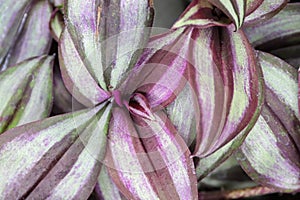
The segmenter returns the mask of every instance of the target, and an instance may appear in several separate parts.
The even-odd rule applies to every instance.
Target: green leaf
[[[52,14],[51,19],[49,23],[50,23],[50,29],[52,37],[58,42],[61,35],[65,26],[64,24],[63,15],[59,9],[56,9]]]
[[[47,117],[50,113],[52,105],[52,88],[53,82],[52,78],[53,74],[52,70],[53,64],[53,57],[42,56],[36,58],[27,60],[19,64],[4,71],[0,75],[0,97],[1,101],[0,106],[0,133],[4,132],[4,131],[13,127],[34,121]]]

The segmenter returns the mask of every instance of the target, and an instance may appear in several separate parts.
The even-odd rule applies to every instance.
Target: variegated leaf
[[[215,6],[227,15],[232,21],[235,25],[236,29],[239,29],[242,25],[243,24],[246,13],[246,9],[247,1],[245,0],[208,0],[208,2],[209,2]]]
[[[32,2],[32,0],[21,0],[17,3],[14,1],[1,0],[0,3],[0,11],[1,9],[0,18],[0,63],[2,63],[6,55],[13,44],[17,39],[18,32],[19,28],[24,22],[26,18],[25,14],[29,9]]]
[[[227,28],[216,28],[197,30],[195,34],[197,33],[195,50],[193,50],[194,62],[194,71],[191,75],[191,81],[193,82],[195,91],[198,97],[198,101],[200,113],[200,121],[195,152],[196,156],[204,157],[209,155],[227,143],[234,138],[241,132],[245,131],[245,133],[250,130],[258,116],[262,97],[262,81],[260,77],[260,67],[257,65],[255,56],[251,47],[242,31],[233,32],[232,26]]]
[[[107,168],[104,164],[101,169],[101,171],[98,177],[98,181],[94,189],[94,197],[95,197],[100,200],[111,200],[109,199],[118,200],[126,200],[126,198],[121,194],[119,190],[110,177],[108,173]]]
[[[110,175],[120,190],[126,198],[131,199],[197,199],[197,189],[193,163],[190,157],[190,153],[187,147],[167,117],[163,112],[154,113],[150,113],[152,120],[146,119],[137,112],[133,112],[136,121],[135,126],[126,111],[116,107],[113,111],[113,117],[110,126],[108,153],[106,157]]]
[[[206,0],[193,0],[187,8],[182,14],[179,18],[177,22],[174,24],[172,28],[178,28],[186,26],[195,26],[203,28],[205,28],[213,26],[225,26],[231,23],[231,21],[224,17],[218,17],[215,13],[215,11],[213,5]]]
[[[68,29],[64,29],[64,31],[61,36],[59,44],[59,54],[60,66],[63,80],[67,89],[72,95],[77,100],[81,103],[86,106],[93,106],[104,101],[110,97],[109,93],[101,88],[96,81],[89,72],[86,67],[86,64],[83,59],[80,55],[68,31]]]
[[[106,82],[111,90],[115,89],[124,79],[130,69],[135,63],[139,55],[138,51],[143,48],[149,35],[149,29],[143,28],[151,26],[153,15],[152,2],[149,0],[135,0],[131,1],[123,0],[112,1],[112,2],[88,0],[88,1],[73,0],[66,2],[66,24],[76,47],[79,49],[79,53],[85,60],[87,69],[104,90],[106,87]],[[105,74],[105,80],[103,72]]]
[[[253,23],[257,23],[261,21],[265,21],[269,19],[278,13],[281,9],[285,7],[288,1],[288,0],[264,0],[258,5],[260,6],[253,11],[255,12],[253,12],[245,18],[245,25],[247,25]],[[256,2],[258,2],[257,0]]]
[[[267,51],[273,50],[279,48],[287,47],[287,46],[299,44],[300,24],[298,22],[300,19],[300,6],[299,2],[294,4],[289,4],[280,12],[272,18],[266,21],[263,21],[257,24],[245,27],[244,30],[249,40],[256,49]]]
[[[63,15],[59,9],[57,9],[52,13],[51,18],[49,24],[50,29],[52,37],[58,42],[61,35],[65,26],[64,23]]]
[[[16,40],[14,45],[12,45],[6,57],[4,65],[2,66],[2,70],[3,70],[20,62],[30,58],[43,55],[48,53],[49,51],[52,40],[48,24],[51,16],[52,8],[50,4],[47,0],[40,0],[42,1],[35,2],[29,12],[23,27],[19,34],[18,38]]]
[[[0,172],[0,177],[6,177],[0,182],[1,199],[20,199],[24,198],[33,199],[87,199],[95,186],[101,167],[101,162],[105,154],[106,136],[110,115],[111,105],[103,104],[95,108],[50,118],[32,123],[12,129],[4,133],[0,137],[0,157],[1,161]]]
[[[4,131],[13,127],[34,121],[47,117],[50,113],[52,105],[52,94],[53,82],[52,78],[53,74],[52,70],[53,64],[53,57],[42,56],[33,59],[27,60],[0,73],[0,94],[1,98],[0,102],[0,133],[4,132]]]
[[[152,37],[140,59],[128,78],[121,87],[120,90],[124,92],[124,96],[130,96],[135,91],[144,93],[149,102],[151,109],[158,110],[166,106],[172,102],[184,87],[188,79],[188,69],[190,64],[189,55],[192,33],[189,29],[181,28],[176,30],[171,30],[164,34]]]
[[[278,188],[287,191],[300,190],[300,129],[300,121],[297,103],[297,83],[296,70],[283,61],[269,54],[258,52],[259,60],[262,67],[266,86],[266,98],[264,107],[261,116],[237,153],[237,156],[244,158],[239,160],[243,168],[251,178],[263,185]]]
[[[166,112],[170,120],[174,125],[176,129],[181,136],[189,147],[191,147],[194,145],[197,133],[196,134],[197,126],[199,123],[199,113],[197,113],[197,109],[195,109],[197,105],[195,102],[197,102],[194,91],[193,90],[189,84],[186,84],[186,85],[179,95],[176,98],[170,105],[166,107]]]

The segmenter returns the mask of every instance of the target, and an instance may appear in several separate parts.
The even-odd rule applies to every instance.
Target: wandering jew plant
[[[300,3],[293,3],[286,0],[193,0],[170,29],[156,36],[153,24],[155,5],[151,0],[17,0],[0,0],[0,199],[85,199],[113,200],[124,199],[161,200],[178,199],[190,200],[201,199],[233,199],[275,193],[296,193],[300,191],[300,130],[298,68],[300,64]]]

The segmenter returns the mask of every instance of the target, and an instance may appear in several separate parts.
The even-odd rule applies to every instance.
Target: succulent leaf
[[[27,60],[0,73],[0,94],[1,98],[0,111],[0,134],[6,130],[14,127],[20,125],[41,119],[47,117],[50,113],[52,105],[53,69],[53,57],[41,56],[36,58]]]

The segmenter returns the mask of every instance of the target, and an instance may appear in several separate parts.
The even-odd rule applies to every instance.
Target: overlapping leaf
[[[253,23],[257,23],[261,21],[266,21],[266,20],[271,18],[279,12],[286,5],[288,1],[286,0],[262,0],[260,4],[259,1],[252,1],[255,2],[260,6],[256,8],[250,15],[246,17],[245,21],[245,25],[247,25]]]
[[[113,117],[110,126],[109,141],[107,159],[109,173],[121,192],[129,199],[181,199],[179,198],[193,199],[197,198],[197,189],[195,176],[193,173],[194,169],[189,150],[185,144],[163,112],[154,113],[150,113],[149,117],[156,120],[150,120],[145,118],[134,112],[135,125],[131,120],[130,117],[125,111],[120,108],[113,109]]]
[[[126,81],[120,89],[122,90],[125,96],[131,95],[134,91],[144,93],[152,109],[158,110],[166,106],[172,102],[184,87],[188,79],[188,70],[190,63],[189,57],[191,37],[191,33],[190,29],[185,30],[184,27],[176,30],[172,30],[164,34],[156,36],[151,39],[137,64]]]
[[[0,182],[1,199],[20,199],[24,198],[33,199],[87,199],[95,186],[101,167],[101,162],[104,156],[106,141],[106,134],[110,117],[111,106],[106,104],[102,104],[93,109],[85,110],[73,113],[54,117],[32,123],[12,129],[4,133],[0,137],[0,157],[1,161],[0,172],[0,177],[6,177]]]
[[[179,19],[173,26],[173,28],[179,28],[185,26],[195,25],[199,27],[205,28],[213,26],[225,26],[229,24],[230,24],[230,20],[229,20],[225,17],[221,16],[217,16],[214,10],[214,8],[212,4],[211,4],[206,0],[193,0],[187,8],[182,14],[179,18]]]
[[[249,39],[256,48],[260,50],[266,51],[281,58],[285,60],[290,64],[298,68],[300,61],[299,57],[300,41],[299,37],[300,33],[300,24],[296,22],[300,20],[300,6],[299,2],[294,4],[289,4],[279,13],[275,16],[269,20],[254,25],[246,26],[244,29]]]
[[[240,133],[238,132],[249,130],[257,118],[257,112],[259,112],[262,90],[260,76],[260,69],[256,62],[255,56],[249,43],[241,30],[235,32],[230,28],[224,28],[198,29],[195,34],[197,35],[193,52],[195,67],[191,77],[194,89],[198,97],[198,101],[200,113],[200,122],[197,139],[195,155],[202,157],[207,156],[223,146]]]
[[[0,17],[0,28],[1,26],[0,33],[0,63],[2,63],[6,55],[10,48],[16,40],[16,36],[18,35],[18,31],[19,27],[23,22],[24,24],[24,15],[29,9],[32,0],[21,0],[16,3],[13,1],[1,0],[0,3],[0,8],[1,12]]]
[[[51,17],[51,21],[50,19],[49,25],[52,37],[58,42],[61,35],[65,26],[64,24],[63,15],[59,9],[57,9],[52,13]]]
[[[259,52],[259,60],[263,70],[266,86],[266,98],[263,110],[257,122],[236,155],[244,158],[239,160],[243,168],[251,178],[263,185],[279,188],[280,190],[292,191],[300,189],[300,136],[299,131],[300,127],[299,114],[297,104],[297,83],[296,70],[281,60],[271,55]]]
[[[96,81],[89,72],[86,67],[86,65],[79,54],[78,50],[73,42],[67,28],[65,29],[61,36],[60,41],[59,55],[60,61],[60,66],[63,79],[66,87],[73,97],[81,103],[86,106],[92,106],[102,102],[109,98],[110,94],[106,91],[101,88]]]
[[[51,5],[45,0],[35,2],[29,12],[23,27],[18,38],[16,40],[14,44],[9,51],[4,64],[2,67],[2,70],[10,66],[12,66],[24,60],[29,58],[46,54],[49,52],[50,47],[52,39],[50,35],[50,31],[48,25],[49,20],[51,15],[52,9]]]
[[[53,57],[42,56],[33,59],[27,60],[19,64],[4,71],[0,75],[0,94],[1,98],[0,109],[0,133],[1,133],[10,128],[47,117],[50,113],[52,105],[52,86],[53,82],[52,77]]]
[[[144,28],[151,25],[153,12],[151,2],[147,0],[138,0],[130,1],[120,0],[111,2],[90,0],[88,1],[75,0],[66,2],[66,25],[75,46],[79,50],[78,52],[90,74],[100,85],[105,91],[109,85],[109,89],[115,89],[124,79],[127,73],[135,63],[138,55],[136,51],[144,47],[150,31]],[[71,68],[72,65],[67,64],[67,68]]]
[[[106,200],[114,199],[115,200],[126,200],[126,198],[121,194],[119,190],[110,177],[108,173],[107,168],[104,164],[101,169],[101,171],[98,177],[98,181],[95,188],[94,189],[94,195],[97,199]]]
[[[298,44],[299,43],[300,25],[298,22],[300,19],[300,11],[299,13],[300,4],[297,3],[293,4],[289,4],[280,12],[275,16],[267,21],[263,21],[257,24],[245,27],[244,30],[248,38],[252,45],[258,49],[266,51],[272,50]]]

